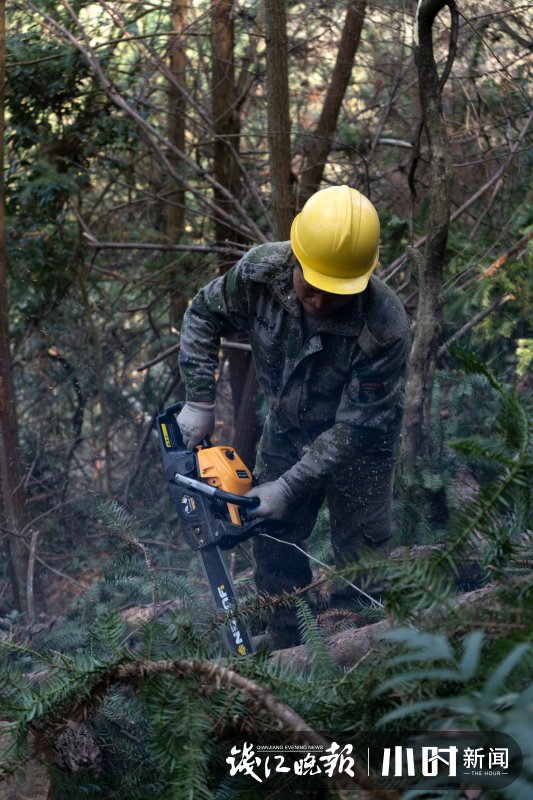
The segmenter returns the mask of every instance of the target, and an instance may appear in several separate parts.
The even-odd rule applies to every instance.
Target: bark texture
[[[274,232],[274,240],[286,241],[289,237],[290,228],[294,213],[294,205],[291,181],[291,156],[288,79],[287,46],[286,13],[284,0],[265,0],[266,64],[268,114],[268,136],[270,160],[270,174]]]
[[[172,0],[171,9],[171,25],[173,36],[169,51],[169,62],[172,78],[168,85],[168,133],[169,139],[175,146],[175,150],[169,152],[169,159],[178,174],[181,168],[181,162],[175,151],[185,149],[185,119],[186,105],[184,96],[179,87],[184,85],[186,65],[185,41],[182,32],[185,26],[187,6],[185,0]],[[167,203],[165,209],[165,231],[170,242],[175,243],[179,242],[184,228],[185,206],[185,193],[183,185],[175,185],[167,195]]]
[[[176,151],[185,151],[185,142],[186,126],[185,121],[186,105],[184,95],[180,88],[185,82],[186,60],[185,40],[183,34],[186,20],[187,0],[171,0],[171,25],[173,36],[169,51],[169,67],[172,78],[168,83],[168,139],[175,147],[168,153],[168,158],[174,169],[174,175],[179,175],[183,170],[182,162]],[[185,191],[183,183],[177,182],[174,176],[167,176],[170,184],[165,197],[164,217],[165,233],[170,243],[175,244],[179,243],[184,232],[185,218]],[[186,305],[186,299],[181,291],[176,276],[173,272],[169,281],[171,324],[175,327],[179,327]]]
[[[236,93],[234,59],[234,27],[233,23],[234,5],[233,0],[216,0],[212,5],[212,22],[211,35],[212,57],[212,102],[214,145],[214,175],[217,182],[236,198],[240,196],[240,171],[236,156],[238,152],[240,127]],[[235,231],[228,223],[226,219],[215,216],[215,235],[217,243],[240,240]],[[232,204],[227,194],[215,188],[214,195],[216,206],[232,212]]]
[[[446,5],[450,8],[453,23],[457,13],[454,0],[419,0],[415,20],[415,59],[418,71],[420,100],[424,125],[428,139],[430,163],[430,175],[428,195],[429,206],[426,244],[423,256],[417,259],[419,294],[416,329],[409,365],[406,393],[406,407],[403,426],[402,456],[405,467],[411,470],[417,457],[426,454],[429,440],[431,398],[443,319],[443,270],[449,226],[453,172],[450,148],[441,102],[442,82],[439,78],[433,52],[432,26],[437,15]]]

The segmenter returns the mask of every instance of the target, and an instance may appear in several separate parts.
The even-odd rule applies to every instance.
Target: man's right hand
[[[195,446],[201,442],[207,435],[211,435],[214,429],[215,421],[215,403],[195,402],[187,402],[177,417],[177,421],[187,450],[192,452]]]
[[[258,506],[247,511],[248,515],[252,517],[261,517],[265,519],[283,519],[287,512],[289,507],[294,500],[293,493],[285,480],[282,476],[277,479],[252,488],[245,496],[259,498],[260,502]]]

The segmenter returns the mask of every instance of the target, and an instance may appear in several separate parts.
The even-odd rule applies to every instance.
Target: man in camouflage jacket
[[[306,586],[313,581],[303,542],[310,534],[324,498],[329,506],[333,550],[338,563],[355,558],[361,546],[386,548],[390,534],[392,487],[410,336],[406,313],[394,292],[374,276],[366,276],[364,292],[338,294],[321,290],[307,282],[291,242],[263,244],[250,251],[224,275],[212,281],[196,295],[185,315],[181,337],[180,366],[191,416],[177,419],[191,448],[211,429],[214,417],[215,377],[221,336],[248,331],[259,382],[269,408],[259,446],[254,474],[259,485],[249,493],[261,497],[257,515],[284,521],[274,536],[282,542],[259,536],[252,540],[256,587],[263,593],[278,594]],[[285,606],[271,612],[269,630],[274,648],[298,643],[297,620],[293,608]],[[340,584],[333,589],[331,605],[345,607],[355,597],[355,589]],[[194,430],[195,414],[199,414],[200,426]]]

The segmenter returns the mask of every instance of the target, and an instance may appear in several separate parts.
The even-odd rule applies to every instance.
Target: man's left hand
[[[248,515],[251,516],[261,517],[265,519],[281,519],[285,517],[289,507],[294,498],[291,490],[288,484],[282,476],[275,481],[269,482],[253,488],[246,494],[246,497],[258,497],[260,501],[259,505],[253,509],[248,509]]]

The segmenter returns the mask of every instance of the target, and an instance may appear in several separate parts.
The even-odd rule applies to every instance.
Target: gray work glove
[[[193,402],[188,401],[176,418],[187,450],[192,452],[195,446],[201,442],[206,435],[211,435],[214,429],[215,421],[215,403]]]
[[[293,494],[288,484],[282,476],[276,480],[254,487],[246,494],[246,497],[258,497],[261,503],[256,507],[247,511],[249,516],[261,517],[265,519],[282,519],[286,514],[294,498]]]

